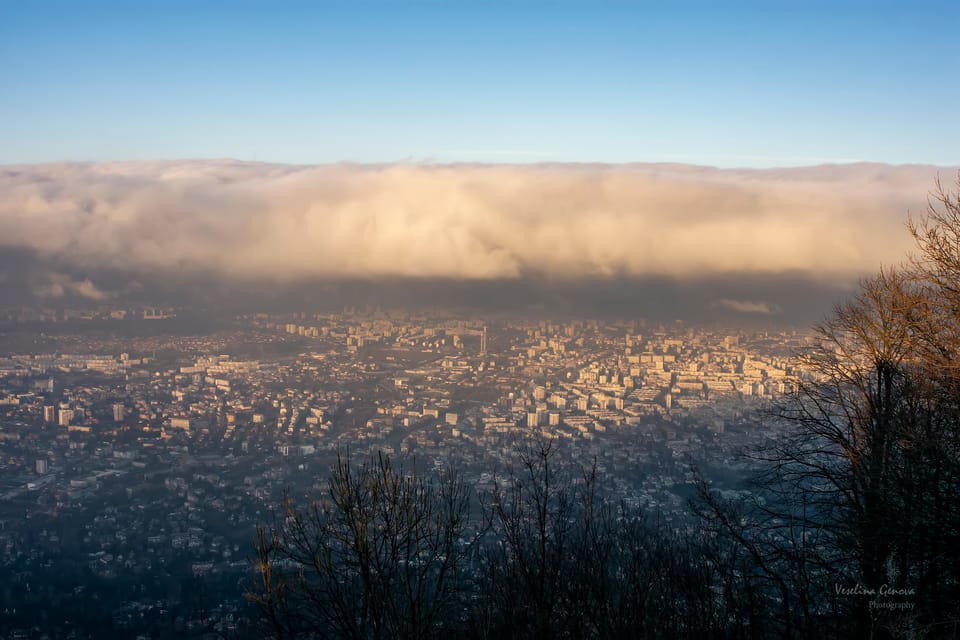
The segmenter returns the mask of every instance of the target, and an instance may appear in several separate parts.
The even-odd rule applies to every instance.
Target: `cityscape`
[[[382,0],[7,0],[0,3],[0,640],[957,640],[960,636],[960,172],[955,1],[792,1]]]
[[[534,437],[557,441],[562,455],[571,465],[596,459],[600,483],[612,495],[650,512],[679,533],[693,527],[685,502],[692,496],[694,467],[708,474],[718,488],[735,495],[750,468],[739,452],[777,438],[780,425],[762,418],[762,411],[812,373],[802,364],[810,333],[652,325],[639,321],[530,322],[465,319],[443,314],[348,310],[340,314],[246,315],[216,333],[175,335],[177,308],[49,313],[41,324],[20,323],[10,314],[3,329],[9,336],[36,327],[35,351],[5,355],[0,361],[0,430],[4,454],[0,476],[6,633],[44,621],[47,629],[65,629],[86,619],[69,604],[94,599],[109,609],[109,621],[95,620],[112,634],[132,630],[234,633],[250,617],[237,584],[252,577],[250,557],[255,524],[271,517],[287,492],[306,495],[321,489],[338,450],[359,458],[383,452],[431,470],[455,463],[478,493],[490,489],[511,465],[517,443]],[[120,324],[134,335],[114,338]]]

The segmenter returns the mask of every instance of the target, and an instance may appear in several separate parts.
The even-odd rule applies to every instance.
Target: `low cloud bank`
[[[470,278],[513,278],[532,273],[557,277],[620,275],[682,275],[722,271],[769,272],[800,269],[826,274],[865,272],[898,257],[909,244],[902,225],[908,209],[921,210],[936,173],[936,168],[857,165],[790,170],[736,171],[680,166],[639,165],[445,166],[418,165],[306,167],[199,161],[195,162],[46,165],[7,167],[0,172],[2,244],[26,247],[83,264],[171,269],[195,268],[247,276],[266,275],[274,278],[380,276]]]
[[[850,165],[768,170],[726,170],[680,165],[471,165],[297,166],[219,161],[48,164],[0,167],[0,250],[25,252],[57,267],[55,273],[31,274],[33,295],[47,299],[71,295],[93,300],[111,299],[128,285],[119,281],[112,290],[90,274],[103,273],[187,277],[193,272],[228,280],[287,283],[357,279],[441,279],[449,281],[569,281],[659,278],[702,279],[718,275],[791,273],[838,286],[902,258],[912,244],[903,224],[908,212],[921,212],[939,169],[927,166]],[[761,297],[715,298],[706,305],[747,314],[777,314],[781,308]],[[17,266],[0,262],[0,283],[18,281]]]

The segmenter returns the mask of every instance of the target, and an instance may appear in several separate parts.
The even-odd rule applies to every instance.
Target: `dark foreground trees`
[[[715,543],[691,530],[682,535],[649,520],[643,512],[604,498],[598,486],[595,465],[573,471],[557,462],[554,442],[539,441],[521,446],[516,453],[517,467],[488,495],[486,536],[478,551],[478,565],[482,570],[472,614],[473,635],[486,638],[690,638],[727,637],[738,624],[736,612],[718,595],[721,585]]]
[[[756,454],[762,465],[753,500],[727,504],[703,486],[698,509],[708,524],[752,555],[770,587],[769,598],[778,603],[776,623],[783,636],[809,637],[831,631],[850,637],[957,637],[960,633],[960,316],[960,202],[957,195],[937,187],[926,213],[909,225],[919,250],[906,267],[884,270],[863,282],[857,295],[837,307],[833,315],[816,328],[816,342],[805,355],[806,373],[792,398],[779,411],[789,430],[776,446]]]
[[[444,636],[444,630],[460,619],[461,594],[464,589],[470,543],[464,540],[469,514],[469,495],[461,478],[455,471],[428,479],[394,466],[390,458],[382,455],[357,465],[347,456],[339,456],[331,475],[326,496],[301,508],[288,498],[276,523],[257,529],[256,554],[259,583],[248,591],[248,596],[260,609],[265,635],[278,637],[383,638],[428,638]]]
[[[256,544],[258,582],[248,588],[247,597],[260,608],[263,635],[281,638],[429,638],[457,636],[477,638],[706,638],[743,637],[750,611],[728,568],[727,547],[692,530],[682,535],[647,520],[640,512],[600,498],[594,468],[572,470],[559,464],[554,442],[540,441],[517,447],[517,467],[503,476],[493,491],[471,499],[458,475],[449,474],[428,480],[403,471],[382,455],[360,465],[340,456],[323,499],[301,508],[288,501],[274,525],[258,529]]]

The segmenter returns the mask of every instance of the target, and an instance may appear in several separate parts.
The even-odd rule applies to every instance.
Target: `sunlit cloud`
[[[825,278],[853,278],[900,259],[911,244],[903,226],[907,211],[920,211],[938,170],[933,167],[868,165],[830,166],[799,169],[723,170],[683,165],[432,165],[428,164],[295,166],[215,161],[6,166],[0,169],[0,245],[23,248],[77,267],[187,272],[192,270],[246,278],[289,280],[309,278],[391,277],[490,280],[535,276],[556,279],[664,276],[684,278],[708,274],[802,272]],[[38,289],[40,295],[55,296],[60,290],[93,299],[108,296],[91,282],[53,280]],[[740,311],[769,312],[735,300],[724,300],[721,306]]]
[[[45,282],[34,288],[34,294],[41,298],[61,298],[68,295],[75,296],[95,301],[102,301],[111,298],[113,294],[102,290],[89,279],[77,280],[66,274],[56,273],[46,274]]]

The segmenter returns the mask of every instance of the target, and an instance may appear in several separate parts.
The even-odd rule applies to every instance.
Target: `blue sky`
[[[428,161],[439,162],[682,162],[722,166],[781,166],[856,161],[960,165],[960,128],[958,124],[960,49],[954,30],[960,21],[960,2],[661,2],[281,2],[65,2],[0,0],[0,163],[90,160],[225,158],[295,163]]]

